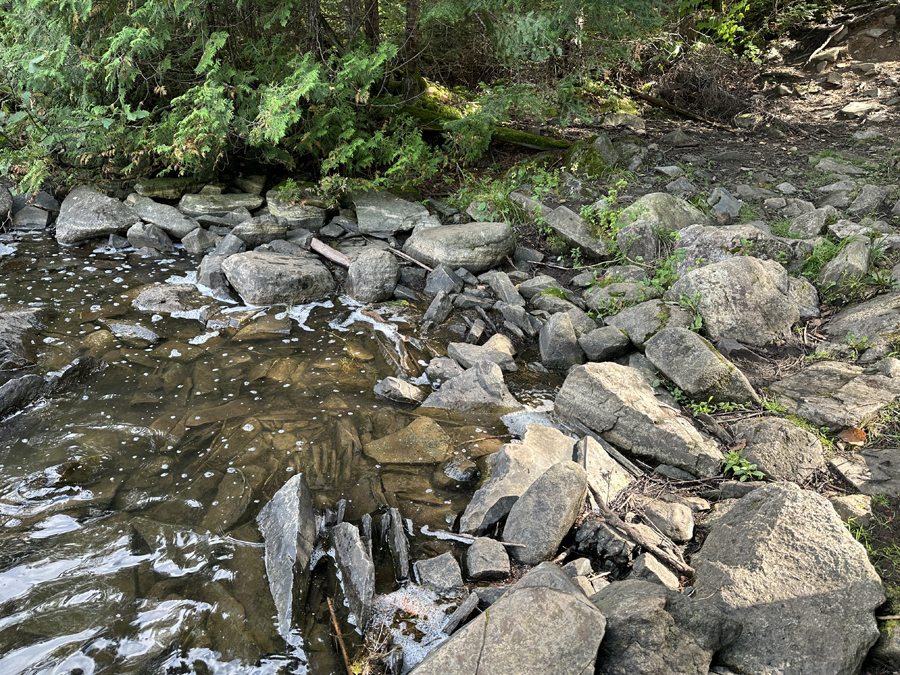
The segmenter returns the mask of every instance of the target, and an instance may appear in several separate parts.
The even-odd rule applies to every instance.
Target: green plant
[[[802,270],[802,274],[810,279],[815,279],[819,274],[822,268],[837,256],[845,245],[850,241],[850,237],[840,242],[836,242],[829,238],[825,237],[820,239],[804,262]]]
[[[722,461],[723,469],[723,473],[730,473],[741,482],[764,479],[765,475],[758,469],[756,464],[749,462],[743,455],[741,451],[732,451],[727,453]]]
[[[662,293],[668,290],[678,279],[680,275],[677,270],[678,265],[686,259],[686,249],[676,249],[673,253],[662,261],[654,270],[653,275],[649,275],[639,283],[656,289]]]
[[[694,316],[688,329],[699,333],[703,326],[703,320],[699,310],[699,307],[702,300],[702,294],[696,293],[689,297],[683,294],[679,296],[679,305]]]
[[[552,287],[541,290],[541,295],[546,296],[552,296],[564,299],[568,298],[566,291],[564,289],[556,287]]]
[[[762,408],[766,411],[780,414],[785,413],[789,410],[779,402],[775,396],[763,395],[761,399]]]
[[[849,331],[845,337],[846,342],[853,351],[857,352],[868,348],[868,337],[857,338],[851,333]]]
[[[874,505],[884,507],[882,508],[887,508],[889,504],[888,496],[882,492],[878,494],[872,495],[871,499]]]

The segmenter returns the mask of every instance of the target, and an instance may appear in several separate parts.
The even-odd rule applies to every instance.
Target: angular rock
[[[817,426],[823,426],[835,431],[850,427],[858,427],[871,420],[881,409],[900,397],[900,378],[891,374],[897,369],[884,367],[897,360],[885,358],[880,369],[876,366],[865,370],[861,367],[839,362],[816,362],[796,374],[770,385],[770,389],[790,412],[810,421]]]
[[[814,285],[804,278],[791,277],[789,281],[789,290],[788,294],[789,298],[798,308],[801,320],[806,320],[820,316],[819,303],[819,295]]]
[[[422,328],[425,330],[438,326],[447,320],[453,308],[453,301],[450,295],[445,291],[440,291],[435,296],[422,318]]]
[[[749,224],[720,227],[691,226],[679,232],[681,239],[679,247],[684,249],[685,253],[684,259],[677,264],[677,271],[682,274],[699,265],[702,259],[704,265],[716,263],[738,256],[750,256],[775,260],[786,266],[790,265],[797,256],[794,244],[791,240],[779,239]]]
[[[735,423],[733,430],[736,441],[745,440],[746,444],[742,454],[770,479],[800,483],[825,466],[823,446],[817,437],[805,430],[799,428],[786,419],[771,417],[749,419]]]
[[[479,534],[485,532],[508,514],[513,505],[535,481],[553,465],[572,460],[575,441],[556,429],[534,423],[528,425],[522,443],[506,443],[497,453],[490,479],[474,494],[461,517],[459,529],[460,533]]]
[[[657,499],[647,498],[638,499],[638,504],[642,510],[642,515],[661,533],[676,543],[684,543],[692,539],[694,531],[693,513],[689,507],[683,504],[675,502],[668,502]]]
[[[799,308],[791,301],[789,278],[784,268],[777,262],[760,260],[750,257],[737,257],[687,272],[667,291],[666,298],[676,300],[682,296],[698,299],[697,308],[703,319],[704,328],[713,339],[728,337],[753,346],[764,346],[789,336],[792,327],[799,319]]]
[[[434,558],[417,561],[414,565],[416,576],[420,584],[437,591],[449,591],[462,586],[463,582],[459,565],[451,553],[447,552]]]
[[[230,256],[235,254],[244,252],[246,249],[244,242],[229,233],[221,238],[212,254],[220,256]]]
[[[243,241],[248,248],[253,248],[285,237],[287,231],[285,226],[270,222],[259,222],[254,219],[236,225],[231,231],[231,235]]]
[[[435,357],[430,361],[426,371],[426,375],[430,381],[445,381],[463,373],[464,369],[454,359],[447,357]]]
[[[823,331],[833,342],[844,342],[850,334],[856,340],[865,340],[868,348],[878,344],[886,344],[896,333],[898,329],[897,315],[900,310],[900,293],[895,292],[877,296],[870,300],[857,304],[852,304],[839,312],[824,326]]]
[[[387,377],[377,383],[373,389],[375,394],[391,400],[409,403],[421,403],[425,398],[426,394],[422,389],[415,385],[395,377]]]
[[[646,376],[638,370],[610,362],[604,363],[591,363],[571,369],[555,400],[555,412],[562,417],[578,421],[601,435],[606,441],[636,456],[671,465],[698,476],[710,477],[718,474],[722,455],[715,442],[702,436],[689,422],[670,407],[659,403]]]
[[[691,397],[705,401],[711,398],[713,402],[759,403],[760,398],[741,371],[723,356],[706,340],[693,331],[684,328],[668,327],[660,331],[645,343],[645,355],[655,367]]]
[[[326,210],[320,206],[307,203],[303,200],[298,203],[290,203],[279,199],[279,190],[271,190],[266,193],[266,202],[270,214],[275,217],[278,223],[290,229],[304,229],[314,232],[318,232],[324,224],[326,214]]]
[[[187,252],[191,254],[198,255],[203,253],[210,249],[216,248],[222,239],[221,237],[205,229],[198,226],[199,227],[193,230],[183,237],[182,242]],[[217,256],[223,258],[228,256]]]
[[[161,251],[170,251],[174,250],[174,246],[165,232],[158,226],[151,224],[147,224],[140,222],[130,227],[127,233],[128,242],[136,248],[140,249],[146,247]]]
[[[510,340],[501,334],[496,334],[489,342],[481,346],[471,344],[454,342],[447,345],[447,355],[463,368],[470,368],[479,362],[484,361],[497,364],[505,372],[514,372],[518,370],[513,357],[513,349]],[[509,342],[507,349],[497,348],[501,346],[500,341]]]
[[[515,238],[512,228],[504,223],[488,222],[472,223],[437,227],[414,232],[403,247],[403,251],[417,260],[433,267],[441,264],[445,264],[455,269],[461,267],[475,274],[480,274],[500,264],[515,252]]]
[[[4,185],[0,185],[0,225],[5,226],[11,221],[13,214],[13,198],[8,188]]]
[[[44,387],[44,379],[37,375],[30,374],[9,380],[0,387],[0,417],[4,417],[21,409],[33,402],[42,394]]]
[[[189,217],[210,216],[222,217],[242,206],[251,211],[262,206],[264,200],[261,196],[245,194],[186,194],[180,199],[177,209]]]
[[[643,348],[648,340],[659,331],[666,327],[688,328],[693,323],[693,316],[676,304],[664,302],[660,300],[650,300],[625,309],[606,320],[607,324],[621,331],[637,348]]]
[[[391,298],[398,282],[400,277],[400,267],[394,255],[386,251],[380,250],[370,250],[362,253],[350,266],[345,284],[346,292],[357,301],[367,303],[384,301]]]
[[[62,204],[56,226],[56,238],[60,244],[71,244],[97,237],[123,232],[141,220],[132,208],[87,186],[79,186],[68,195]]]
[[[111,323],[107,325],[108,330],[118,339],[128,346],[140,349],[145,348],[159,342],[160,336],[153,331],[140,325],[128,323]]]
[[[196,192],[203,186],[202,182],[189,177],[176,177],[172,178],[159,178],[143,179],[134,184],[134,188],[138,195],[148,198],[171,199],[179,199],[186,193]]]
[[[541,329],[539,339],[539,348],[543,365],[548,368],[567,369],[572,366],[584,363],[585,355],[579,344],[571,319],[567,313],[558,313],[552,315]]]
[[[177,318],[199,310],[208,304],[192,284],[164,284],[154,284],[143,287],[132,302],[132,306],[144,312],[170,314]],[[203,319],[198,313],[195,318]]]
[[[893,186],[878,186],[870,184],[865,184],[857,197],[847,209],[848,213],[852,216],[861,217],[869,214],[877,209],[892,190]]]
[[[718,651],[719,662],[737,671],[763,674],[817,672],[847,675],[858,672],[868,650],[879,637],[873,612],[885,600],[881,580],[869,561],[863,546],[852,537],[826,499],[787,482],[763,486],[739,500],[712,526],[701,550],[691,558],[696,571],[695,592],[743,624],[743,632],[735,641]]]
[[[505,384],[501,369],[495,363],[479,362],[459,375],[445,382],[438,391],[429,395],[421,406],[465,410],[480,410],[485,411],[516,410],[522,407],[510,393]]]
[[[830,466],[846,481],[862,493],[873,496],[879,494],[900,494],[900,449],[873,449],[861,450],[848,456],[837,456],[829,462]]]
[[[593,672],[599,644],[604,636],[605,618],[588,600],[580,589],[557,566],[546,564],[532,570],[490,607],[490,611],[481,614],[429,653],[425,659],[411,671],[409,675],[475,675],[482,672],[497,675],[586,675]]]
[[[662,673],[677,673],[681,675],[708,675],[713,654],[736,639],[741,633],[741,624],[706,601],[691,600],[684,595],[657,584],[639,580],[628,580],[611,584],[590,598],[607,620],[607,631],[597,657],[596,675],[656,675]]]
[[[868,237],[859,236],[853,238],[843,246],[838,254],[822,268],[817,278],[819,285],[824,288],[843,287],[846,283],[863,277],[868,271],[869,256],[872,244]]]
[[[652,263],[667,255],[667,248],[660,234],[661,230],[658,224],[643,220],[638,220],[619,229],[616,239],[617,247],[628,259]]]
[[[336,285],[330,273],[321,261],[311,256],[304,258],[252,252],[246,252],[232,255],[222,263],[222,268],[228,280],[245,302],[251,305],[267,305],[277,303],[297,304],[322,298],[336,291]]]
[[[332,532],[332,539],[334,547],[334,558],[340,573],[341,588],[349,606],[350,613],[355,618],[354,625],[363,633],[370,620],[374,598],[375,571],[373,562],[367,547],[360,536],[359,528],[345,521],[335,526]]]
[[[631,346],[631,342],[626,334],[620,329],[613,326],[605,326],[591,331],[578,338],[578,342],[588,361],[602,361],[613,360],[627,353]]]
[[[473,581],[490,581],[508,578],[510,571],[510,560],[505,548],[499,541],[486,537],[476,537],[474,541],[468,548],[466,559],[466,566],[469,579]]]
[[[632,566],[632,570],[628,578],[630,580],[641,580],[659,584],[674,591],[680,590],[680,583],[678,577],[674,574],[654,557],[651,554],[644,552],[635,559]]]
[[[615,315],[632,306],[660,297],[660,293],[656,288],[635,282],[618,282],[603,286],[594,286],[586,290],[583,294],[584,302],[588,308],[597,312],[604,316]]]
[[[277,622],[280,635],[289,641],[293,618],[293,607],[295,602],[302,608],[309,585],[310,577],[309,564],[316,538],[316,520],[310,491],[304,474],[297,474],[289,479],[276,493],[272,500],[263,507],[257,518],[257,524],[265,542],[265,561],[270,590],[277,610]]]
[[[707,204],[711,206],[716,213],[727,213],[734,219],[738,218],[743,203],[725,189],[720,187],[715,187],[707,200]]]
[[[41,327],[40,318],[42,313],[37,309],[25,309],[21,310],[9,310],[0,312],[0,371],[8,371],[18,369],[36,363],[35,343],[34,339]]]
[[[712,224],[710,219],[698,209],[694,207],[685,200],[666,193],[651,193],[643,196],[622,212],[619,222],[623,224],[628,224],[643,220],[665,232],[676,232],[695,224],[706,225]]]
[[[412,230],[419,224],[428,220],[430,215],[427,209],[420,204],[406,201],[386,192],[369,192],[353,194],[360,234],[369,234],[388,235]]]
[[[451,268],[445,265],[439,265],[428,275],[425,288],[425,293],[429,295],[434,295],[441,291],[449,293],[458,293],[463,290],[465,283]]]
[[[601,238],[592,235],[590,225],[578,215],[565,206],[560,206],[552,211],[546,218],[547,226],[568,245],[574,248],[579,248],[584,256],[594,260],[603,260],[609,257],[609,245]]]
[[[806,238],[811,238],[820,235],[824,231],[829,210],[826,208],[820,208],[813,211],[800,214],[793,218],[788,229],[788,233],[792,236]]]
[[[582,507],[587,490],[587,474],[583,468],[570,460],[553,465],[532,483],[511,508],[504,529],[504,540],[525,545],[512,549],[512,555],[519,563],[535,565],[555,554],[562,540],[572,526]]]
[[[452,449],[452,440],[434,420],[426,417],[420,417],[403,429],[397,432],[365,444],[363,449],[365,453],[379,463],[426,464],[440,463],[447,458]]]
[[[566,170],[576,177],[593,180],[599,180],[602,176],[619,163],[620,157],[607,134],[603,133],[596,136],[573,143],[565,154],[563,160]]]
[[[588,478],[588,483],[594,492],[600,495],[607,505],[632,481],[633,476],[614,459],[603,445],[591,436],[584,436],[575,446],[573,458],[575,462],[585,468]]]
[[[129,197],[126,203],[130,203],[132,207],[142,220],[158,226],[169,235],[178,239],[182,239],[192,231],[200,227],[196,221],[186,217],[173,206],[158,203],[149,198],[135,195]]]
[[[486,276],[489,285],[499,300],[510,305],[525,306],[525,300],[518,292],[507,274],[495,271]]]

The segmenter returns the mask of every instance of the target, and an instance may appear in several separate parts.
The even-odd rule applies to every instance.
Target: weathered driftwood
[[[313,251],[339,265],[349,268],[352,261],[347,256],[321,241],[317,238],[313,238],[310,243],[310,247]]]

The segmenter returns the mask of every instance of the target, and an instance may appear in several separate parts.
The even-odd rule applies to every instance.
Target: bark
[[[364,0],[365,6],[364,31],[367,39],[373,47],[379,43],[380,37],[379,6],[378,0]]]

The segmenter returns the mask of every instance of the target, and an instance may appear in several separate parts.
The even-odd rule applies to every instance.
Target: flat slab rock
[[[855,488],[860,492],[867,495],[886,494],[900,494],[900,449],[866,449],[848,456],[837,456],[829,462],[830,466]]]
[[[900,396],[900,362],[892,358],[887,358],[868,369],[840,362],[822,362],[814,364],[794,375],[771,385],[770,389],[790,412],[810,421],[817,426],[824,426],[834,430],[857,427],[870,420],[882,409]]]
[[[513,229],[507,223],[487,222],[466,223],[416,230],[403,247],[404,252],[421,262],[433,267],[444,263],[454,269],[462,267],[474,274],[479,274],[488,270],[501,263],[514,253],[516,245]]]

